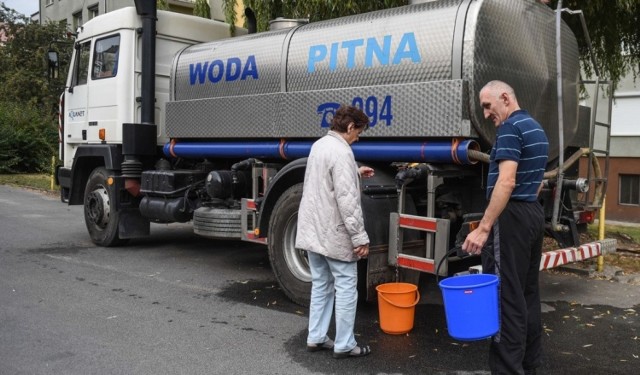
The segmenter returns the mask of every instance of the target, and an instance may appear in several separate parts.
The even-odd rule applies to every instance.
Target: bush
[[[57,139],[57,129],[50,117],[48,113],[32,105],[27,105],[8,102],[0,102],[0,173],[28,173],[49,171],[50,157],[56,153]]]

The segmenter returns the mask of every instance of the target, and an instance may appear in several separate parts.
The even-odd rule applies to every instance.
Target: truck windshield
[[[96,40],[93,58],[92,75],[92,79],[97,79],[113,77],[117,75],[117,71],[119,54],[120,37],[119,35],[115,35]]]

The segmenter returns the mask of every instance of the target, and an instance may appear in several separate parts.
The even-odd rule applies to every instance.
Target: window
[[[82,85],[87,83],[90,52],[90,41],[82,44],[77,47],[76,55],[76,59],[74,68],[75,72],[74,79],[75,80],[74,85]]]
[[[73,30],[77,30],[83,24],[82,11],[78,11],[80,12],[75,13],[72,15],[73,19]]]
[[[611,123],[615,124],[611,130],[611,135],[626,136],[636,136],[640,135],[639,119],[640,117],[640,107],[637,103],[640,98],[640,92],[628,93],[624,96],[620,95],[616,95],[613,105]]]
[[[95,44],[93,59],[92,79],[96,79],[112,77],[117,74],[119,51],[120,35],[114,35],[97,40]]]
[[[619,195],[619,204],[640,205],[640,175],[619,175],[619,186],[620,190]]]
[[[90,20],[98,16],[99,14],[99,9],[98,4],[88,8],[88,19]]]

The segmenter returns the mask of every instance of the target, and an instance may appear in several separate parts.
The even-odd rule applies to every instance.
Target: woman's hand
[[[364,178],[368,178],[373,177],[375,173],[373,168],[366,166],[360,166],[358,170],[359,175]]]
[[[361,258],[365,258],[368,256],[369,250],[369,244],[365,244],[357,247],[354,249],[354,253],[359,257]]]

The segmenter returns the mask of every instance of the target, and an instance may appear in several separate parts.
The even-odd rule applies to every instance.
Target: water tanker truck
[[[374,299],[374,286],[399,278],[415,283],[421,272],[435,273],[437,263],[458,246],[485,209],[487,153],[495,137],[495,125],[484,119],[477,97],[484,83],[498,78],[513,85],[521,105],[543,125],[550,142],[549,163],[540,200],[546,210],[547,234],[558,243],[556,250],[545,253],[541,269],[599,255],[616,244],[606,240],[580,245],[578,233],[602,202],[606,183],[593,150],[596,105],[580,105],[580,67],[576,37],[551,8],[532,0],[441,0],[251,34],[240,28],[233,38],[226,23],[156,10],[154,1],[136,1],[136,7],[123,8],[92,19],[79,28],[60,112],[60,166],[56,173],[63,201],[84,207],[85,222],[92,241],[99,246],[115,246],[149,234],[151,223],[192,222],[194,233],[216,240],[245,240],[267,246],[272,269],[284,293],[297,303],[308,304],[311,280],[306,253],[295,248],[297,214],[308,153],[313,142],[326,134],[333,114],[340,104],[358,105],[370,118],[370,128],[353,147],[357,163],[375,168],[375,177],[362,181],[362,204],[371,245],[370,257],[359,262],[361,287]],[[443,276],[466,271],[480,260],[452,252],[437,273]],[[609,156],[607,150],[600,150],[600,158]]]

